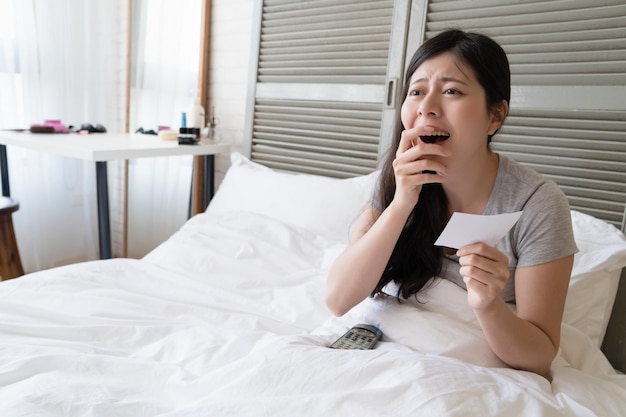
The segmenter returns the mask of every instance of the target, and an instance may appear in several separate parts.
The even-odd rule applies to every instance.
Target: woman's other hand
[[[468,304],[474,309],[483,309],[489,307],[499,295],[510,275],[508,268],[508,257],[503,253],[495,248],[483,243],[472,243],[464,246],[458,250],[457,255],[459,256],[460,272],[466,285],[468,293]]]

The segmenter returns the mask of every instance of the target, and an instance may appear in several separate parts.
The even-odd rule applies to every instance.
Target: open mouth
[[[419,136],[421,140],[425,143],[430,144],[434,144],[442,142],[446,140],[450,137],[450,134],[443,132],[433,132],[432,134],[426,135],[421,135]]]

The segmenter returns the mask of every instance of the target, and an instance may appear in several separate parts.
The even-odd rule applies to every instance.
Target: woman
[[[350,244],[334,263],[328,276],[326,302],[333,314],[342,315],[368,296],[382,293],[385,285],[393,281],[398,287],[398,297],[409,297],[415,294],[435,275],[451,280],[467,290],[467,302],[475,313],[492,351],[509,366],[547,376],[559,346],[562,315],[576,247],[566,198],[555,183],[506,157],[490,151],[489,144],[508,114],[510,97],[510,71],[506,54],[498,44],[487,36],[450,29],[427,41],[416,52],[407,71],[396,136],[383,166],[377,192],[371,205],[365,207],[357,222]],[[481,215],[523,211],[522,216],[511,231],[494,247],[481,243],[469,244],[456,251],[432,245],[454,211]],[[507,306],[507,302],[516,303],[516,313]]]

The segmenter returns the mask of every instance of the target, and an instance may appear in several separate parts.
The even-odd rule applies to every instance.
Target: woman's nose
[[[418,107],[418,115],[422,115],[437,116],[440,114],[440,107],[437,98],[434,94],[430,93],[425,95],[421,101]]]

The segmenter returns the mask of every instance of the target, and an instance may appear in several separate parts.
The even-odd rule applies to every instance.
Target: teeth
[[[435,143],[442,142],[448,139],[450,135],[448,133],[444,132],[437,132],[433,131],[430,135],[420,135],[420,139],[425,143],[431,144]]]
[[[433,130],[432,132],[431,130],[430,136],[445,136],[449,137],[450,136],[449,133],[445,132],[446,131]]]

